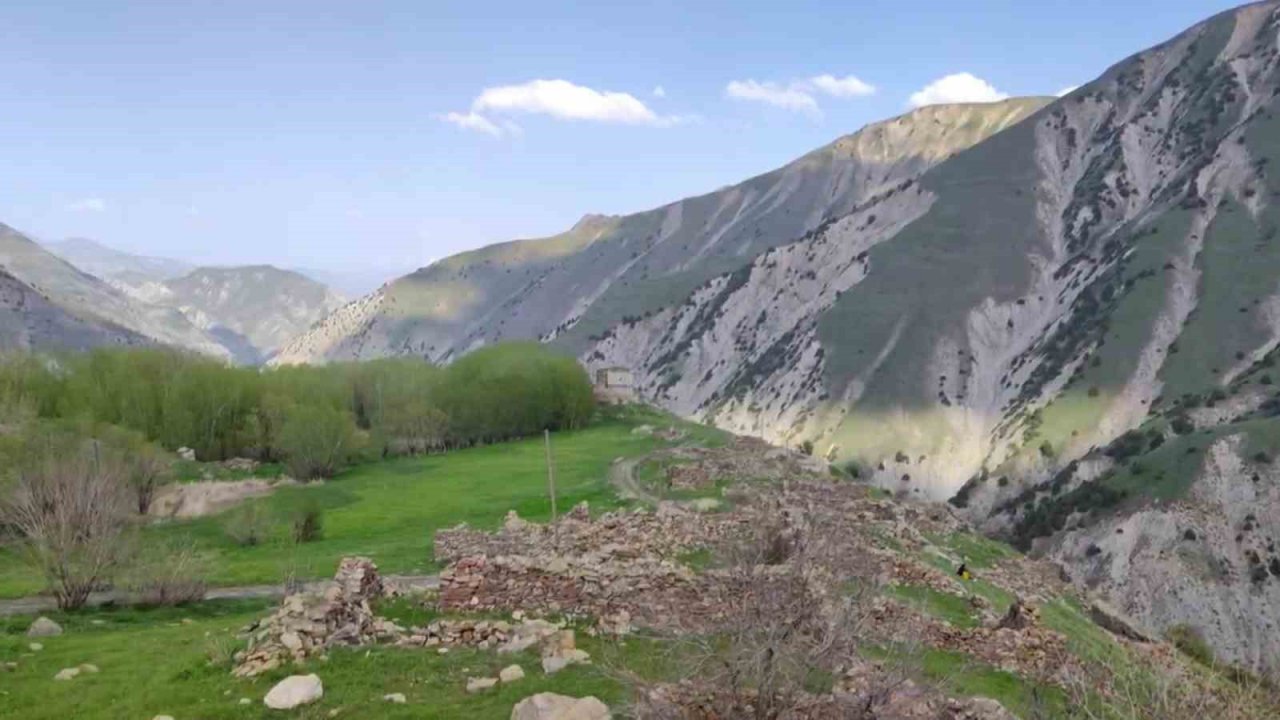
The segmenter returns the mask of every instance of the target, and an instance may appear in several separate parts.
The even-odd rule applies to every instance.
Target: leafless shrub
[[[869,586],[840,587],[820,566],[806,561],[806,546],[784,522],[762,524],[747,540],[721,549],[723,570],[714,573],[714,591],[723,609],[723,622],[708,634],[687,633],[674,640],[669,652],[685,676],[709,691],[700,697],[698,706],[715,716],[772,720],[830,693],[835,673],[857,661],[858,641],[870,616],[868,602],[875,589]],[[670,717],[670,700],[637,682],[640,689],[633,713],[639,718]]]
[[[144,552],[129,574],[128,587],[132,601],[140,606],[174,606],[202,600],[208,588],[207,576],[209,566],[207,558],[191,542],[164,543],[153,550]]]
[[[1257,676],[1236,674],[1229,676],[1195,667],[1183,667],[1176,664],[1160,667],[1145,663],[1114,660],[1098,662],[1065,678],[1072,718],[1084,720],[1234,720],[1271,720],[1280,716],[1280,698],[1275,685]]]
[[[127,484],[128,467],[122,455],[109,451],[96,441],[86,441],[69,433],[37,430],[28,438],[10,489],[0,503],[0,518],[17,533],[30,561],[48,580],[60,608],[71,609],[83,606],[92,591],[106,582],[128,554],[127,531],[131,508]]]

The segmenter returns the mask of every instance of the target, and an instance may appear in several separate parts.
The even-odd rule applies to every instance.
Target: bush
[[[108,582],[113,572],[127,559],[132,547],[128,533],[132,506],[127,486],[128,469],[123,456],[106,448],[98,440],[85,440],[74,428],[38,425],[18,441],[15,457],[10,458],[11,486],[0,501],[0,523],[15,533],[30,563],[47,579],[60,609],[75,609],[84,605],[91,592]]]
[[[228,513],[223,525],[224,532],[232,541],[241,546],[256,546],[265,542],[270,536],[273,523],[271,518],[263,503],[250,502],[244,504]]]
[[[316,405],[299,405],[287,412],[278,438],[277,445],[289,472],[297,479],[306,480],[331,477],[346,464],[356,449],[357,443],[356,429],[349,415],[339,410]]]
[[[132,571],[127,584],[132,600],[135,604],[147,607],[174,606],[202,600],[207,590],[208,558],[189,541],[163,544],[153,550],[145,551],[142,558]]]
[[[311,506],[299,510],[295,515],[292,526],[292,536],[295,543],[301,544],[320,540],[323,536],[322,511],[319,507]]]
[[[1214,653],[1198,629],[1186,624],[1179,624],[1169,627],[1166,631],[1166,638],[1179,650],[1189,657],[1205,666],[1212,667],[1215,663]]]

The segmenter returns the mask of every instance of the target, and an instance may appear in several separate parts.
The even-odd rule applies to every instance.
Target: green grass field
[[[421,457],[404,458],[355,467],[328,482],[280,489],[269,497],[251,501],[265,505],[273,519],[271,540],[251,548],[237,545],[225,532],[226,514],[192,520],[155,524],[142,529],[143,544],[188,538],[210,556],[210,582],[218,586],[280,583],[289,577],[300,579],[328,577],[345,554],[371,556],[385,573],[418,574],[436,571],[432,549],[434,531],[463,522],[482,528],[496,527],[510,508],[524,517],[543,521],[550,516],[543,442],[538,438]],[[616,507],[618,502],[607,480],[607,471],[614,458],[644,454],[668,443],[652,437],[631,432],[639,424],[667,425],[677,423],[689,433],[684,442],[716,442],[722,434],[649,411],[633,409],[580,431],[555,434],[552,439],[559,510],[564,512],[583,499],[590,502],[594,510]],[[0,597],[16,597],[42,592],[44,581],[11,550],[0,549]],[[323,539],[296,545],[289,536],[289,517],[295,509],[312,504],[323,507]]]
[[[233,719],[278,717],[284,714],[264,707],[262,698],[275,682],[294,672],[319,674],[325,687],[322,700],[287,714],[294,718],[327,718],[334,709],[343,718],[466,718],[506,720],[514,703],[536,692],[551,691],[579,697],[592,694],[613,705],[625,699],[626,689],[609,669],[623,666],[646,677],[663,677],[663,646],[643,638],[630,638],[624,644],[594,639],[578,632],[578,645],[592,654],[592,666],[572,666],[550,677],[541,672],[536,649],[519,654],[500,656],[488,650],[455,649],[446,656],[423,650],[388,647],[334,649],[327,661],[313,660],[302,668],[286,668],[252,679],[235,679],[222,659],[229,650],[243,647],[235,632],[267,612],[268,605],[256,602],[209,602],[196,607],[149,611],[117,610],[58,616],[68,631],[64,636],[41,639],[44,649],[33,653],[22,633],[31,618],[13,618],[0,624],[0,662],[17,662],[16,670],[0,673],[0,717],[57,720],[69,718],[150,718],[163,713],[179,719]],[[514,663],[524,667],[526,679],[475,696],[465,693],[466,678],[495,676],[501,668]],[[86,663],[97,665],[101,671],[61,682],[52,679],[60,669]],[[387,693],[404,693],[408,703],[397,706],[382,700]]]

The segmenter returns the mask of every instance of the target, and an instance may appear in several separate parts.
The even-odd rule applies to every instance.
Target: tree
[[[295,477],[303,480],[331,477],[344,466],[357,448],[358,438],[355,426],[349,414],[341,410],[317,405],[296,405],[287,412],[278,437],[278,446],[289,471]]]
[[[127,557],[129,545],[126,535],[132,505],[127,487],[128,469],[121,454],[109,450],[98,440],[85,440],[67,429],[38,427],[24,443],[11,487],[0,503],[0,519],[17,532],[29,560],[47,579],[60,609],[74,609],[83,606],[92,591],[107,580]]]

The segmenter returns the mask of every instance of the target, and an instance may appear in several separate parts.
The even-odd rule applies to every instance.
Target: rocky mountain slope
[[[590,366],[623,365],[635,371],[642,396],[683,414],[785,444],[812,443],[816,452],[895,492],[950,498],[990,532],[1058,558],[1077,581],[1096,586],[1154,628],[1204,634],[1224,659],[1265,667],[1280,664],[1270,627],[1280,607],[1280,558],[1274,543],[1277,475],[1269,470],[1280,449],[1279,405],[1269,371],[1280,345],[1280,183],[1272,169],[1280,153],[1280,2],[1263,2],[1223,13],[1116,65],[1094,81],[1055,101],[1023,100],[994,105],[928,108],[866,129],[770,174],[719,192],[625,218],[591,217],[557,238],[509,243],[443,260],[343,309],[280,353],[289,362],[412,353],[443,361],[495,339],[536,337],[574,352]]]
[[[139,345],[149,342],[143,336],[111,323],[92,318],[79,317],[56,305],[41,293],[0,268],[0,348],[7,350],[80,350],[109,345]]]
[[[190,322],[177,310],[140,301],[104,281],[77,268],[46,250],[29,238],[10,227],[0,224],[0,267],[72,316],[113,328],[123,328],[157,343],[185,348],[218,357],[229,357],[227,350]]]
[[[80,269],[101,279],[139,286],[152,282],[159,282],[180,277],[195,268],[186,262],[170,258],[141,256],[123,252],[86,238],[69,238],[61,241],[44,243],[45,247],[55,254]]]
[[[255,266],[199,268],[186,275],[160,283],[152,295],[152,301],[179,309],[194,325],[205,330],[231,352],[236,361],[247,364],[260,364],[275,353],[281,346],[342,305],[344,301],[325,286],[298,273],[265,265]]]
[[[187,321],[206,335],[204,342],[217,343],[221,353],[243,364],[260,364],[273,355],[279,347],[343,304],[343,299],[321,283],[303,274],[266,265],[198,268],[176,259],[132,255],[91,240],[78,238],[46,244],[49,250],[83,271],[99,278],[139,303],[180,311]]]
[[[794,241],[828,220],[900,193],[899,187],[936,162],[1020,120],[1048,101],[1024,99],[989,105],[930,107],[865,129],[811,153],[782,168],[731,187],[635,215],[621,217],[587,216],[566,233],[546,239],[515,241],[441,260],[346,306],[283,350],[276,362],[291,363],[415,354],[444,361],[481,344],[509,338],[552,338],[582,352],[595,343],[589,336],[672,302],[680,302],[703,285],[744,266],[766,249]],[[890,227],[901,221],[882,212],[881,226]]]

